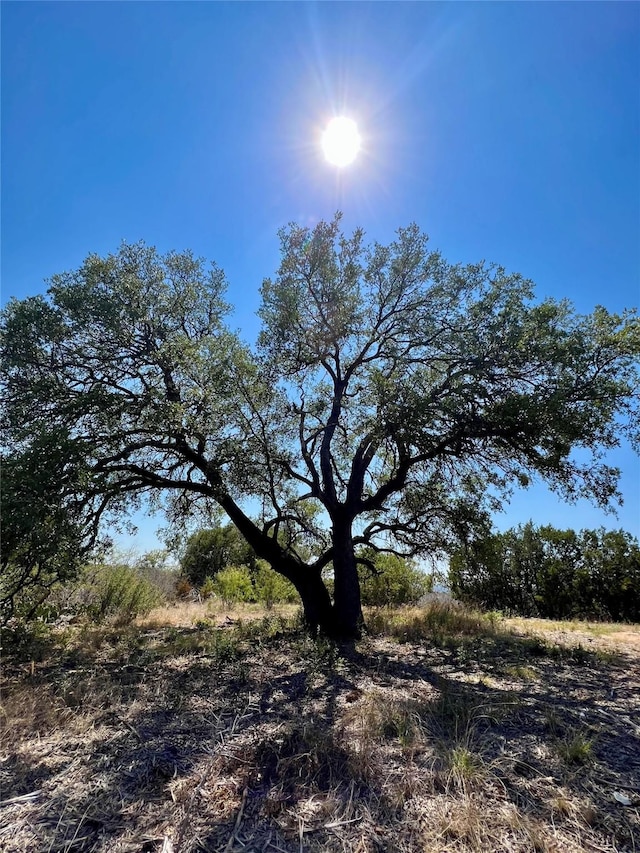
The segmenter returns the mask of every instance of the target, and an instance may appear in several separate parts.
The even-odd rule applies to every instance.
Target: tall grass
[[[373,636],[391,636],[402,642],[416,642],[428,640],[441,645],[448,637],[471,636],[484,636],[496,634],[497,618],[495,614],[484,614],[479,611],[468,608],[454,601],[443,599],[435,599],[421,607],[392,609],[382,608],[369,611],[366,618],[367,630]]]

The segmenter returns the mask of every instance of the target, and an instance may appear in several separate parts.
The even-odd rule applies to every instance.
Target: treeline
[[[71,553],[66,551],[52,559],[43,559],[41,551],[10,552],[0,574],[0,624],[7,625],[37,621],[53,622],[76,617],[97,621],[107,619],[130,619],[155,607],[182,599],[218,600],[227,607],[244,602],[256,602],[270,609],[275,603],[300,602],[295,587],[257,556],[231,523],[197,531],[188,540],[175,562],[164,550],[129,559],[116,555],[74,564]],[[640,547],[637,540],[625,531],[585,530],[578,532],[530,524],[460,544],[450,555],[448,585],[453,596],[469,604],[514,615],[561,619],[580,618],[640,622]],[[358,552],[361,600],[367,606],[394,606],[416,604],[433,589],[434,578],[410,560],[368,548]],[[324,579],[330,594],[334,591],[330,565]]]
[[[625,531],[587,530],[560,530],[550,526],[537,527],[529,523],[502,533],[495,533],[477,541],[464,543],[450,556],[449,583],[452,594],[464,601],[481,607],[524,616],[560,619],[585,618],[618,621],[640,621],[640,548],[637,540]]]

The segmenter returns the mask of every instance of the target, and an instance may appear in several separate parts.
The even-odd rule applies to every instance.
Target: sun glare
[[[360,149],[361,140],[355,120],[345,117],[336,117],[330,121],[322,137],[322,147],[326,158],[328,162],[339,167],[346,166],[353,162]]]

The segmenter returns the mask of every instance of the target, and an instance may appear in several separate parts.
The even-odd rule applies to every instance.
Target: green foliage
[[[298,595],[293,585],[269,566],[265,561],[258,561],[256,568],[252,576],[255,600],[264,604],[267,609],[271,609],[275,603],[284,602],[294,602],[298,599]]]
[[[237,660],[240,656],[239,640],[235,632],[225,629],[219,629],[203,620],[195,625],[196,631],[174,628],[165,632],[164,640],[161,647],[161,651],[164,656],[177,654],[184,655],[195,653],[205,653],[219,665],[224,665]]]
[[[433,585],[433,578],[425,574],[410,561],[391,554],[371,554],[367,557],[373,562],[373,567],[361,564],[359,569],[362,603],[371,606],[393,606],[417,603],[423,596],[432,591]]]
[[[557,742],[556,749],[561,758],[568,764],[587,764],[593,757],[593,744],[591,739],[581,732],[577,732],[572,735],[568,736],[564,739]]]
[[[1,639],[2,643],[1,648],[3,656],[10,655],[22,661],[41,661],[47,657],[55,647],[55,639],[50,625],[36,619],[25,620],[16,618],[9,627],[5,627],[2,632]]]
[[[530,523],[524,526],[468,543],[454,552],[450,559],[449,582],[454,595],[487,608],[493,608],[520,615],[562,619],[579,618],[598,618],[616,621],[638,621],[640,617],[640,547],[635,539],[625,531],[584,530],[579,533],[571,530],[558,530],[550,526],[536,528]]]
[[[101,565],[86,567],[81,583],[81,595],[84,600],[84,608],[92,619],[100,621],[110,617],[121,618],[131,618],[148,613],[152,609],[162,603],[163,598],[159,590],[133,567],[122,564],[118,565],[100,564]]]
[[[66,500],[65,493],[79,475],[75,469],[72,446],[59,446],[42,436],[42,459],[39,465],[31,455],[17,453],[2,459],[2,553],[0,565],[0,624],[5,624],[12,618],[29,620],[44,614],[51,592],[78,575],[84,550],[85,533],[79,519],[77,505]]]
[[[339,215],[310,229],[292,224],[280,232],[282,258],[275,275],[263,281],[259,346],[251,351],[226,324],[225,274],[188,252],[161,254],[143,243],[123,244],[114,255],[89,255],[78,269],[52,277],[47,295],[11,301],[2,314],[2,396],[7,445],[16,451],[29,496],[11,537],[12,573],[2,601],[11,613],[17,590],[46,575],[45,587],[73,562],[51,557],[46,531],[54,531],[52,554],[59,554],[58,521],[70,523],[70,537],[87,547],[101,523],[138,509],[141,496],[164,495],[169,518],[179,524],[187,514],[210,518],[212,508],[225,512],[260,558],[279,568],[315,601],[303,601],[311,624],[320,620],[328,631],[354,636],[360,619],[354,547],[391,545],[406,553],[442,552],[460,530],[499,507],[513,485],[526,485],[534,475],[568,498],[587,497],[604,506],[617,497],[617,472],[603,461],[603,452],[619,445],[621,434],[637,438],[640,330],[636,313],[577,315],[567,301],[534,301],[533,283],[496,265],[447,263],[415,224],[401,229],[388,245],[365,244],[363,231],[343,235]],[[216,557],[184,569],[197,587],[225,561]],[[332,561],[336,579],[333,608],[321,584],[307,583]],[[241,508],[251,502],[260,508],[260,518],[250,520]],[[234,553],[224,565],[249,562]]]
[[[216,585],[215,581],[213,577],[206,577],[204,581],[199,590],[199,592],[203,600],[207,600],[216,594]]]
[[[199,530],[189,537],[180,563],[183,574],[194,587],[201,587],[207,578],[212,578],[223,569],[231,565],[245,565],[252,569],[255,564],[255,553],[232,524]]]
[[[217,573],[212,584],[215,594],[222,600],[226,607],[231,607],[236,603],[253,601],[254,597],[254,592],[250,574],[248,568],[244,566],[228,566]]]

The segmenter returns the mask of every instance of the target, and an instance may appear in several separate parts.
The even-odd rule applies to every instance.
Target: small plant
[[[219,664],[224,664],[229,663],[237,659],[240,655],[238,640],[234,634],[226,630],[214,630],[210,635],[204,645],[205,652],[213,658]]]
[[[293,725],[274,740],[261,742],[255,753],[254,764],[261,784],[275,789],[284,790],[290,797],[296,788],[324,792],[329,792],[346,783],[352,782],[356,784],[364,780],[368,768],[362,765],[348,748],[340,743],[331,731],[322,726],[303,723]]]
[[[542,657],[549,656],[550,652],[550,648],[546,641],[538,637],[527,637],[522,640],[521,644],[528,654],[534,657]]]
[[[539,676],[537,672],[532,667],[520,664],[516,665],[508,666],[504,672],[514,678],[524,681],[534,681],[538,680]]]
[[[583,765],[589,762],[593,756],[593,741],[580,731],[569,734],[556,742],[556,750],[559,756],[569,765]]]
[[[176,654],[181,655],[204,654],[210,657],[218,664],[225,664],[235,660],[240,656],[239,639],[233,631],[216,628],[209,622],[205,620],[199,620],[195,630],[170,628],[165,635],[165,641],[162,653],[166,655]]]
[[[623,662],[623,658],[618,651],[607,649],[596,649],[593,654],[596,661],[606,666],[620,666]]]
[[[418,711],[414,709],[409,705],[405,704],[389,708],[382,722],[382,731],[385,738],[397,738],[404,750],[415,745],[422,737],[422,722]]]
[[[484,777],[485,771],[485,767],[481,758],[478,754],[473,752],[464,744],[458,744],[448,751],[446,758],[451,781],[456,786],[464,790],[469,783]]]
[[[387,741],[398,741],[403,750],[409,749],[417,746],[425,740],[425,727],[423,718],[426,713],[425,706],[416,701],[390,698],[387,694],[372,692],[367,694],[346,716],[345,720],[355,725],[360,743]]]
[[[303,634],[300,640],[298,647],[298,651],[304,659],[307,670],[311,672],[340,672],[344,665],[344,661],[340,657],[338,645],[332,640],[323,636],[316,638],[312,638]]]
[[[239,639],[248,640],[254,643],[261,643],[262,641],[269,640],[284,634],[295,634],[300,632],[300,627],[296,617],[288,617],[280,615],[269,614],[258,620],[239,621],[235,629],[235,632]]]

